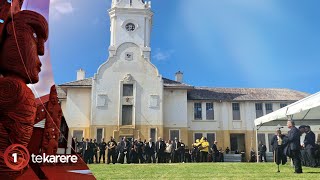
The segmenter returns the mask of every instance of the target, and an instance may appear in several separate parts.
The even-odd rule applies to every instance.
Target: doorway
[[[238,150],[240,152],[245,152],[246,148],[245,150],[245,134],[230,134],[230,139],[231,151],[234,151]]]

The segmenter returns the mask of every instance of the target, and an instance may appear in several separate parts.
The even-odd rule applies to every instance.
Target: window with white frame
[[[194,119],[197,120],[202,120],[202,110],[201,103],[194,103]]]
[[[156,140],[156,128],[151,128],[150,131],[150,137],[152,140],[152,142],[155,142]]]
[[[133,106],[131,105],[123,105],[122,108],[122,125],[132,125],[133,121]]]
[[[241,120],[240,113],[240,104],[238,103],[232,103],[233,116],[233,120]]]
[[[256,114],[256,118],[258,118],[262,116],[263,116],[263,112],[262,103],[257,103],[255,104]]]
[[[280,106],[280,108],[286,107],[288,104],[284,103],[281,103]]]
[[[266,143],[265,134],[263,133],[258,133],[258,142],[260,145],[260,142],[265,145],[266,145]]]
[[[273,148],[271,144],[272,138],[274,137],[274,133],[268,133],[268,138],[269,146],[269,150],[268,148],[269,152],[274,152],[272,151],[273,149]]]
[[[206,103],[206,120],[214,120],[214,108],[213,103]]]
[[[180,139],[180,130],[174,129],[170,130],[169,131],[170,140],[175,140],[176,137],[179,141]]]
[[[273,104],[271,103],[267,103],[265,104],[266,114],[272,113],[270,112],[273,112]]]
[[[96,139],[99,144],[101,142],[103,137],[104,137],[103,132],[103,128],[97,128],[97,131],[96,134],[97,132]]]
[[[199,140],[203,137],[203,133],[194,133],[194,142],[198,139]]]
[[[206,137],[207,135],[207,139],[209,143],[210,147],[211,147],[216,139],[215,134],[216,133],[207,133]]]
[[[202,137],[206,137],[208,142],[209,142],[210,147],[214,142],[216,139],[216,133],[212,132],[197,132],[195,133],[194,134],[194,142],[198,139],[199,141]]]
[[[73,137],[75,137],[78,141],[82,141],[80,140],[82,139],[84,135],[84,131],[82,130],[74,130],[73,133]]]
[[[133,96],[133,84],[123,84],[123,94],[124,98],[126,96]]]

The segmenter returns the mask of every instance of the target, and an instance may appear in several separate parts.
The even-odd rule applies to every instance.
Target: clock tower
[[[146,60],[150,60],[150,50],[151,52],[150,43],[150,38],[152,23],[152,19],[153,13],[151,10],[151,1],[147,2],[143,0],[112,0],[112,4],[109,13],[111,25],[110,27],[111,35],[110,39],[109,56],[112,57],[114,56],[118,47],[124,43],[133,43],[137,45],[141,49],[142,55]]]

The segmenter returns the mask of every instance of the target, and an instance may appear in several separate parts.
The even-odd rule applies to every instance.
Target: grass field
[[[320,168],[311,168],[303,167],[303,174],[295,174],[293,168],[289,165],[280,166],[280,173],[277,173],[277,166],[273,163],[230,163],[187,163],[183,164],[129,164],[131,165],[123,164],[110,165],[102,164],[95,164],[89,165],[90,169],[98,180],[111,179],[155,179],[153,180],[162,179],[195,179],[199,180],[210,179],[309,179],[320,179]]]

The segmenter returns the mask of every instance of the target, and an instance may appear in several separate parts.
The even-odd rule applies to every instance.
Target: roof
[[[92,78],[86,78],[86,79],[74,81],[66,83],[59,85],[60,87],[69,86],[67,87],[71,86],[75,86],[86,87],[91,87],[92,85]]]
[[[91,87],[92,85],[92,78],[86,78],[86,79],[74,81],[66,83],[59,85],[61,87]],[[188,85],[184,83],[179,82],[165,78],[163,78],[164,86],[164,87],[169,88],[194,88],[192,87],[194,86]]]
[[[198,100],[231,101],[296,101],[305,98],[310,94],[302,92],[289,89],[277,88],[220,88],[200,87],[196,87],[183,83],[172,80],[166,78],[162,78],[163,80],[164,88],[171,89],[188,89],[188,100]],[[58,96],[61,100],[66,98],[66,91],[65,87],[92,87],[92,78],[86,78],[86,79],[74,81],[62,84],[57,87]]]
[[[196,88],[188,92],[188,100],[200,100],[233,101],[296,101],[305,98],[310,94],[289,89],[264,88],[214,88],[200,87],[196,87]]]
[[[59,99],[66,99],[67,97],[66,93],[60,86],[56,86],[56,89],[58,96]]]
[[[172,80],[165,78],[161,78],[163,79],[164,87],[167,88],[177,88],[181,89],[180,88],[184,89],[195,88],[192,86],[187,84]]]

